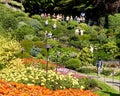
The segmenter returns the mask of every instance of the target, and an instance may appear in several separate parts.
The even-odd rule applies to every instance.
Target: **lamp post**
[[[47,56],[46,60],[47,58],[46,70],[46,75],[47,77],[48,68],[49,56],[49,49],[52,47],[48,44],[46,44],[46,49],[47,51],[46,58]]]

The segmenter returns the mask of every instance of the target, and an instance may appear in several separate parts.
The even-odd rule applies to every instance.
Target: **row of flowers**
[[[47,86],[47,88],[54,89],[59,89],[74,88],[81,88],[82,85],[84,88],[84,83],[79,82],[82,81],[72,76],[71,75],[71,74],[66,75],[62,75],[58,73],[56,74],[54,71],[50,70],[46,73],[46,71],[41,69],[37,69],[32,67],[20,67],[22,68],[18,67],[20,68],[12,67],[14,68],[6,68],[0,71],[0,78],[1,78],[6,81],[12,81],[20,83],[27,84],[42,85]],[[47,78],[46,76],[47,74]]]
[[[30,58],[22,58],[21,60],[23,64],[35,64],[40,63],[45,65],[46,63],[47,65],[47,61],[43,59]],[[49,61],[49,66],[56,66],[54,63],[50,62]]]
[[[99,95],[95,94],[89,90],[83,91],[85,90],[79,89],[70,89],[58,90],[54,90],[54,91],[49,89],[42,86],[37,86],[29,85],[29,86],[24,84],[20,84],[13,82],[6,82],[2,80],[0,80],[0,96],[97,96]]]

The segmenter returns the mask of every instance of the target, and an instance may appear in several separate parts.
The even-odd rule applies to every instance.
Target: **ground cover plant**
[[[2,80],[0,80],[0,95],[8,96],[12,96],[10,95],[14,96],[18,95],[23,96],[57,96],[55,95],[62,96],[67,96],[65,95],[72,96],[90,96],[88,95],[93,96],[98,96],[97,94],[90,92],[92,91],[87,90],[85,91],[81,89],[73,89],[69,88],[71,89],[59,90],[50,90],[42,86],[34,86],[30,85],[28,86],[23,84],[19,84],[14,82],[6,82]]]

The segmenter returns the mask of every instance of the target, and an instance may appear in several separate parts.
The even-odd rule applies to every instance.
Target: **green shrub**
[[[18,23],[16,18],[13,17],[15,16],[10,15],[3,17],[2,26],[2,27],[9,31],[12,29],[16,29],[17,27],[17,25]]]
[[[24,11],[15,11],[17,12],[13,12],[15,13],[13,14],[15,18],[22,17],[28,17],[28,14],[23,12]]]
[[[66,42],[68,41],[69,37],[67,36],[63,36],[59,38],[61,42],[67,43]]]
[[[117,71],[115,74],[115,76],[120,76],[120,72]]]
[[[88,78],[84,78],[84,83],[86,91],[87,90],[89,90],[93,88],[98,87],[98,83],[93,79]]]
[[[107,38],[106,34],[102,33],[98,35],[97,38],[99,41],[105,43],[107,39]]]
[[[97,57],[102,57],[103,60],[109,60],[110,59],[110,55],[109,55],[105,52],[103,51],[105,50],[96,50],[94,53],[94,62],[99,58]]]
[[[11,0],[9,1],[9,5],[16,7],[16,10],[18,8],[22,10],[24,10],[24,8],[22,4],[18,2]]]
[[[81,65],[81,63],[79,59],[71,58],[73,59],[69,59],[68,62],[67,60],[65,64],[67,68],[74,69],[79,68]]]
[[[45,46],[44,42],[40,41],[35,41],[34,44],[34,46],[40,48],[44,48]]]
[[[30,40],[24,40],[20,42],[21,46],[26,50],[23,51],[29,53],[31,48],[33,47],[33,42]]]
[[[107,76],[110,76],[113,71],[111,70],[113,69],[105,69],[102,71],[102,75],[103,74]]]
[[[88,73],[86,74],[93,73],[97,73],[97,68],[95,67],[89,67],[85,66],[83,67],[77,68],[77,71],[81,73]]]
[[[33,27],[36,32],[37,32],[42,29],[43,29],[43,28],[40,22],[36,19],[32,19],[28,22],[31,26],[32,27]]]
[[[27,34],[29,35],[25,35],[24,38],[26,40],[33,40],[36,36],[32,34]]]
[[[6,37],[1,35],[0,36],[0,45],[1,43],[0,50],[1,50],[0,53],[0,64],[4,64],[0,66],[6,65],[7,66],[8,66],[12,64],[12,62],[16,57],[16,56],[20,51],[20,45],[17,41],[12,39],[6,35]]]
[[[41,19],[40,15],[34,14],[36,15],[32,15],[33,20],[34,19],[37,19],[39,22]]]
[[[0,34],[3,33],[1,34],[5,34],[5,31],[0,22]]]
[[[101,17],[99,20],[100,22],[99,23],[101,24],[98,24],[102,27],[105,27],[105,17]]]
[[[75,26],[73,24],[69,23],[67,25],[67,29],[69,29],[70,30],[75,28]]]
[[[62,24],[60,25],[66,26],[67,23],[64,21],[59,22]]]
[[[30,26],[29,25],[25,25],[21,27],[16,29],[14,33],[13,34],[15,38],[19,41],[23,40],[25,36],[29,34],[30,35],[31,34],[35,34],[35,33],[34,29]]]
[[[37,47],[32,47],[30,51],[30,54],[35,57],[41,52],[41,49]]]
[[[118,13],[114,15],[109,15],[108,22],[109,20],[109,24],[108,28],[111,29],[116,30],[116,27],[119,26],[120,26],[120,22],[119,24],[120,20],[120,14]]]
[[[93,54],[88,47],[84,47],[79,53],[79,59],[80,59],[83,66],[86,65],[84,66],[89,65],[93,65],[93,59],[94,61],[93,56]]]
[[[27,25],[25,22],[21,21],[20,21],[17,26],[17,28],[21,28],[23,26]]]

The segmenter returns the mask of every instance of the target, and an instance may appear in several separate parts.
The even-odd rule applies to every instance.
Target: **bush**
[[[28,22],[31,26],[32,27],[33,27],[36,32],[37,32],[42,29],[43,29],[43,28],[40,22],[36,19],[32,19]]]
[[[104,69],[102,72],[102,74],[107,75],[105,76],[110,76],[113,71],[112,69]]]
[[[93,65],[93,54],[88,47],[86,47],[82,49],[79,54],[79,58],[81,61],[83,66],[84,64],[85,66],[88,65]]]
[[[22,17],[28,17],[28,14],[22,11],[15,11],[17,12],[13,12],[15,13],[13,14],[15,18]]]
[[[39,22],[41,19],[40,15],[34,14],[36,15],[32,15],[33,20],[34,19],[37,19]]]
[[[9,39],[11,38],[9,37],[4,37],[0,35],[0,44],[1,42],[0,51],[1,49],[0,54],[0,64],[3,64],[1,65],[0,66],[6,65],[7,66],[8,66],[12,64],[12,59],[13,61],[16,57],[16,56],[20,51],[20,45],[17,41]]]
[[[30,51],[30,54],[35,57],[41,52],[41,49],[37,47],[32,47]]]
[[[5,28],[7,31],[11,31],[11,29],[16,29],[17,28],[17,24],[18,24],[16,17],[15,19],[14,16],[10,15],[3,17],[2,25],[4,29]]]
[[[35,33],[34,29],[30,26],[29,25],[25,25],[21,27],[16,29],[14,33],[13,34],[15,38],[19,41],[23,40],[25,36],[29,34],[30,35],[31,34],[35,34]]]
[[[22,4],[18,2],[11,0],[7,3],[9,3],[9,5],[16,7],[16,10],[18,8],[24,11],[24,8]]]
[[[61,21],[61,25],[66,26],[67,23],[65,21]]]
[[[88,73],[86,74],[93,73],[97,73],[97,71],[96,67],[91,67],[83,66],[85,67],[81,67],[77,69],[78,72],[83,73]]]
[[[67,25],[67,29],[69,29],[70,30],[75,28],[75,25],[71,22],[70,21]]]
[[[109,15],[108,22],[109,20],[109,24],[108,28],[111,29],[116,30],[116,27],[119,26],[120,26],[120,22],[119,24],[120,20],[120,14],[118,13],[114,15]]]
[[[30,40],[24,40],[20,42],[21,46],[26,50],[23,51],[29,53],[31,48],[33,47],[33,42]]]
[[[79,59],[71,58],[73,59],[69,59],[68,62],[67,60],[65,64],[67,68],[74,69],[76,69],[80,67],[81,65],[81,63]]]
[[[93,88],[98,87],[98,83],[93,79],[88,78],[84,78],[84,82],[86,83],[84,83],[86,91],[87,90],[89,90]]]

